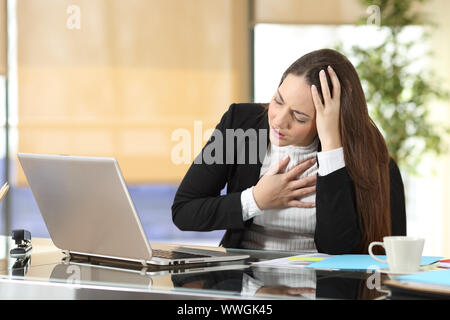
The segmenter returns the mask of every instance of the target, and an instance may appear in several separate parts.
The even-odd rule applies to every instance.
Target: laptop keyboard
[[[171,259],[182,259],[197,258],[201,258],[212,257],[207,255],[193,254],[186,253],[173,251],[160,250],[156,249],[152,249],[152,256],[160,258]]]

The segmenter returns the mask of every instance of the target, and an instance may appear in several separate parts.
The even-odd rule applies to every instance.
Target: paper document
[[[400,276],[395,277],[394,279],[402,282],[413,283],[419,283],[437,285],[446,286],[450,286],[450,270],[440,270],[436,271],[432,271],[414,274],[410,275]]]
[[[388,267],[387,264],[383,264],[372,259],[369,255],[357,254],[346,254],[334,256],[330,259],[326,259],[310,264],[306,267],[317,269],[328,269],[351,270],[360,271],[375,270]],[[436,262],[443,257],[423,256],[421,261],[421,265],[428,265]],[[387,256],[377,255],[381,259],[385,260]]]
[[[252,263],[252,266],[276,267],[281,268],[279,267],[286,268],[301,268],[313,263],[314,263],[333,256],[325,254],[317,253],[312,254],[306,254],[276,259]]]
[[[442,268],[450,269],[450,259],[442,259],[444,260],[440,260],[439,263],[439,267]]]

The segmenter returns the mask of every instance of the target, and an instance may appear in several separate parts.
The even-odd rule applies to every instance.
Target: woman
[[[230,129],[269,131],[267,141],[258,133],[258,146],[267,145],[267,150],[257,150],[265,156],[253,164],[246,155],[244,162],[217,161],[207,164],[195,160],[178,188],[172,208],[173,221],[181,230],[206,231],[223,229],[227,230],[220,244],[226,247],[299,251],[312,250],[332,254],[355,253],[366,253],[370,242],[381,240],[384,235],[406,235],[406,221],[403,184],[398,167],[389,156],[383,137],[369,116],[364,95],[359,78],[353,65],[341,54],[329,48],[312,52],[295,61],[284,73],[279,86],[269,105],[251,104],[233,104],[222,118],[215,131],[225,137]],[[251,148],[251,140],[237,145],[226,141],[223,145],[222,156],[234,155]],[[205,157],[205,151],[218,140],[218,135],[213,135],[198,157]],[[219,195],[226,184],[227,195]]]

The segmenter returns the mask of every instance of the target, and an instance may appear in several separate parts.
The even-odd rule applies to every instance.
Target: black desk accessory
[[[31,264],[31,255],[26,255],[19,258],[17,258],[11,269],[12,270],[11,272],[13,276],[25,276]]]
[[[11,257],[16,258],[20,258],[25,256],[30,252],[32,248],[31,241],[31,234],[30,232],[26,230],[21,229],[19,230],[14,230],[11,232],[12,240],[14,240],[17,247],[10,250],[10,253]]]

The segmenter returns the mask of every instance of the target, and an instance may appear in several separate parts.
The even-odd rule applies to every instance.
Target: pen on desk
[[[8,191],[9,189],[9,185],[7,181],[0,190],[0,201],[2,200]]]

